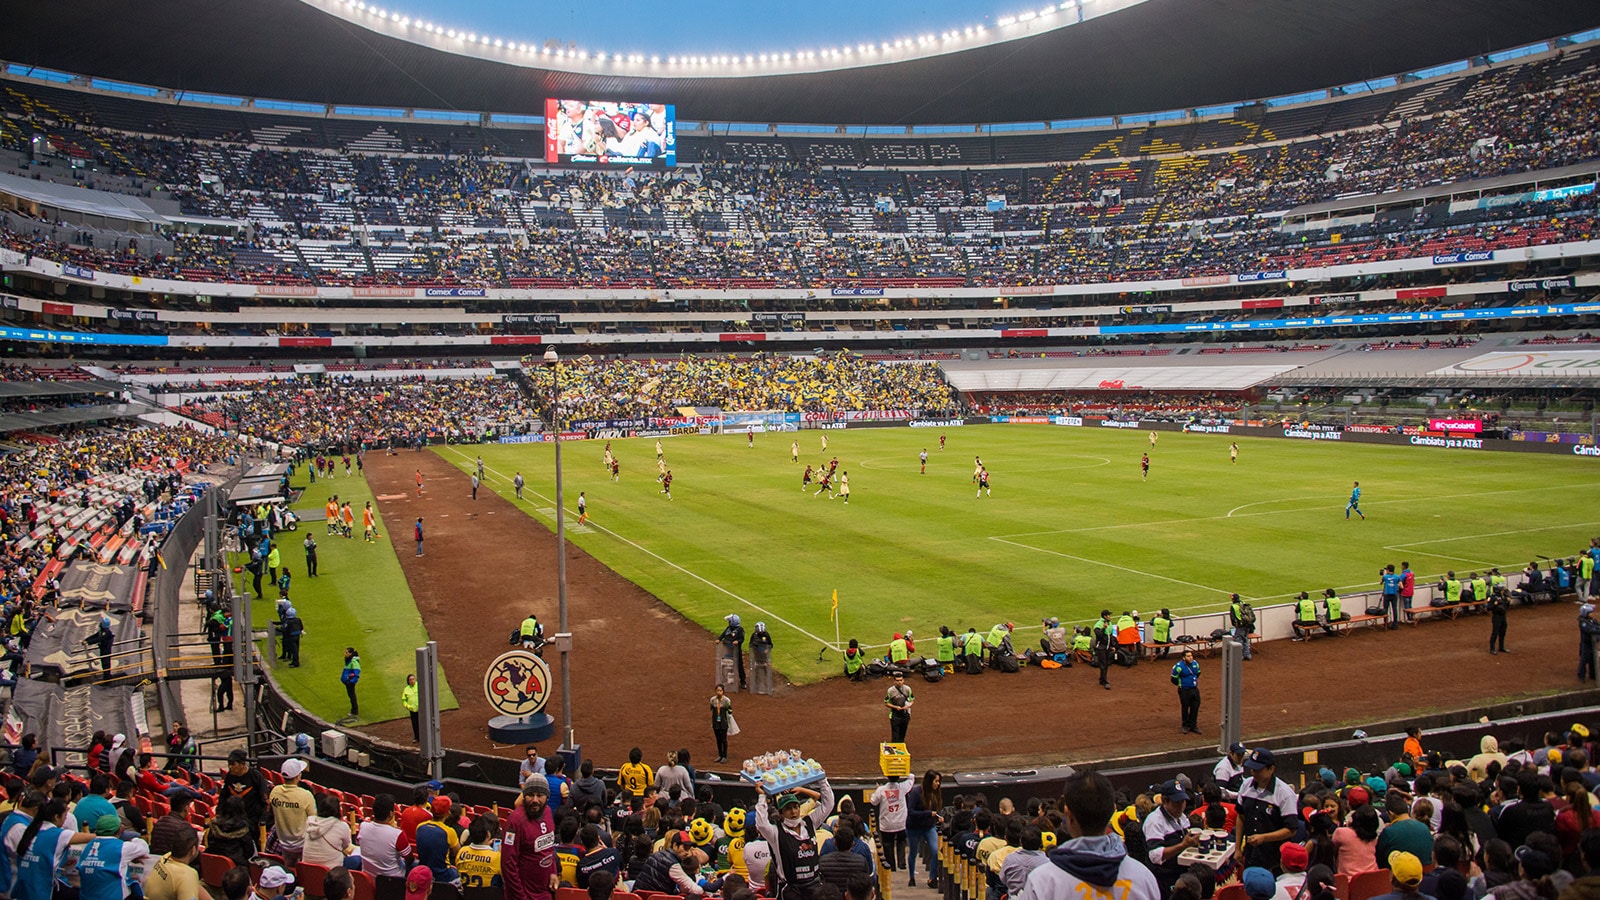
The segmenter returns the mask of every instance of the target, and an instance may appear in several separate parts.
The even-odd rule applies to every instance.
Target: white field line
[[[990,538],[1008,538],[1080,533],[1104,530],[1186,524],[1226,519],[1277,515],[1302,512],[1328,510],[1343,510],[1342,503],[1328,506],[1305,507],[1283,510],[1268,510],[1232,516],[1239,506],[1225,515],[1140,522],[1134,522],[1076,528],[1005,534]],[[1575,484],[1554,485],[1538,487],[1387,500],[1368,503],[1368,507],[1406,503],[1427,502],[1474,497],[1504,495],[1553,490],[1565,490],[1600,487],[1600,480]],[[1269,502],[1288,502],[1294,498],[1287,498],[1283,501],[1264,501]]]
[[[597,524],[591,519],[585,526],[598,532],[607,534],[678,571],[745,605],[769,619],[779,622],[822,645],[839,650],[834,644],[767,609],[629,539],[608,528]],[[533,495],[553,504],[554,500],[529,487],[524,487],[524,493]],[[475,465],[474,460],[453,447],[448,447],[452,452]],[[503,472],[486,465],[486,471],[494,472],[510,482]],[[516,501],[514,496],[509,498],[515,505]],[[862,645],[864,646],[888,646],[884,645]]]
[[[1029,550],[1147,577],[1227,595],[1232,593],[1226,590],[1190,582],[1090,558],[1078,556],[1021,543],[998,536],[990,536],[990,540]]]

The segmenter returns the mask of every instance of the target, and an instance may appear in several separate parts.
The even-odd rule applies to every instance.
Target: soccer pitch
[[[1519,569],[1537,554],[1573,556],[1600,532],[1600,482],[1592,459],[1556,455],[1423,450],[1418,448],[1241,438],[1238,464],[1229,463],[1230,436],[1162,432],[1152,449],[1146,432],[1019,425],[949,427],[943,452],[936,429],[893,428],[758,434],[751,449],[744,434],[663,438],[666,460],[674,475],[673,501],[658,492],[653,438],[612,441],[622,471],[619,484],[603,473],[601,441],[563,444],[568,540],[716,634],[728,613],[740,613],[747,631],[763,619],[774,636],[774,664],[793,681],[809,682],[838,672],[838,654],[817,655],[836,635],[830,612],[832,591],[839,591],[840,638],[878,646],[910,626],[930,649],[941,625],[985,631],[998,621],[1013,621],[1028,644],[1046,615],[1084,624],[1104,609],[1183,613],[1220,609],[1234,590],[1262,605],[1331,586],[1343,593],[1374,588],[1381,565],[1409,560],[1421,580],[1448,570]],[[519,469],[528,483],[520,507],[553,528],[553,447],[545,443],[436,449],[465,472],[481,452],[494,490],[516,503],[509,479]],[[822,434],[851,481],[851,503],[800,489],[803,468],[823,462]],[[1358,479],[1367,520],[1345,519],[1345,503]],[[975,497],[974,456],[991,472],[992,496]],[[577,526],[578,492],[586,491],[591,525]],[[1148,481],[1140,479],[1140,456],[1152,459]],[[928,449],[927,474],[919,474],[918,453]],[[793,440],[799,441],[800,463],[789,459]]]

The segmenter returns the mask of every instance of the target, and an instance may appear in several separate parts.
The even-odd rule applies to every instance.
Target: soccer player
[[[920,474],[926,474],[926,466],[928,455],[926,448],[923,448],[919,456],[921,469]]]
[[[753,425],[749,425],[747,428],[747,446],[751,449],[753,449],[753,435],[754,437]]]
[[[826,433],[820,434],[821,449],[823,453],[826,453],[828,448],[828,441]]]
[[[611,463],[611,473],[613,483],[618,483],[620,479],[620,468],[619,461],[613,456]]]
[[[614,456],[611,450],[608,442],[603,454],[603,470],[609,474],[612,467]]]
[[[586,509],[587,505],[585,492],[581,491],[577,503],[577,507],[579,514],[578,524],[582,525],[586,523]]]
[[[476,460],[477,475],[480,482],[486,480],[485,471],[485,464],[480,454]],[[348,459],[347,457],[346,462],[347,470],[348,468]]]
[[[977,482],[981,473],[983,472],[984,468],[980,457],[975,456],[975,468],[972,478],[973,482]]]
[[[850,490],[848,478],[848,472],[841,472],[839,491],[846,505],[849,503],[850,494]]]
[[[662,479],[663,487],[662,493],[666,494],[672,501],[671,488],[673,477],[670,469],[665,471]]]
[[[664,458],[658,456],[657,465],[658,463],[658,474],[657,481],[661,482],[668,471],[664,462]]]
[[[343,533],[346,538],[353,538],[354,512],[347,500],[342,506],[341,515],[343,526]]]
[[[1346,521],[1350,518],[1350,514],[1353,510],[1363,521],[1366,518],[1359,508],[1359,504],[1361,492],[1359,481],[1354,481],[1351,494],[1345,512]]]
[[[1154,429],[1149,432],[1149,442],[1152,449],[1156,446],[1158,435]]]
[[[813,496],[819,496],[825,491],[829,494],[830,500],[834,498],[834,494],[831,481],[831,471],[823,471],[818,482],[819,486],[819,490]]]
[[[1147,452],[1142,455],[1141,466],[1141,473],[1142,480],[1147,480],[1149,468],[1150,468],[1150,458]]]
[[[337,495],[332,495],[325,505],[325,517],[327,529],[327,533],[331,535],[337,533],[337,526],[339,515],[339,505]],[[419,471],[419,495],[421,481]]]
[[[791,442],[791,454],[792,462],[798,462],[798,453],[799,451],[797,438]]]
[[[366,542],[373,542],[376,535],[375,518],[370,501],[366,501],[363,513],[364,535]]]
[[[945,447],[946,438],[945,434],[941,433],[939,440],[939,449],[942,451]]]
[[[655,450],[658,460],[663,459],[664,455],[661,440],[658,438],[655,443]]]
[[[986,469],[981,468],[977,476],[978,484],[978,489],[976,496],[992,495],[990,488],[990,475]]]
[[[419,496],[423,493],[423,476],[419,469],[417,469],[415,475],[415,479],[417,487],[417,492]]]
[[[805,469],[802,478],[802,492],[804,492],[809,486],[812,480],[813,472],[812,467],[808,464]]]
[[[1230,445],[1230,460],[1231,464],[1236,464],[1239,452],[1239,448],[1236,442],[1235,442]]]

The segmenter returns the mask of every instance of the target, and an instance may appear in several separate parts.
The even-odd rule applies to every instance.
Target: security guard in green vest
[[[946,626],[940,626],[940,635],[935,642],[935,659],[947,673],[953,673],[953,668],[956,656],[956,639],[954,633]]]
[[[857,639],[851,638],[844,654],[844,671],[847,677],[853,681],[863,680],[862,673],[865,661],[865,653],[861,650]]]
[[[1172,617],[1169,610],[1163,607],[1151,621],[1153,644],[1158,645],[1165,645],[1171,642]],[[1159,646],[1158,657],[1163,658],[1168,656],[1170,648],[1166,646]]]
[[[1491,569],[1488,578],[1491,591],[1491,597],[1497,591],[1508,587],[1507,578],[1496,568]]]
[[[542,637],[542,627],[536,615],[531,613],[522,621],[519,631],[520,642],[524,648],[534,648]]]
[[[983,651],[983,637],[977,633],[974,628],[970,628],[963,638],[963,652],[965,656],[965,662],[968,674],[981,674],[983,667],[982,657]]]
[[[1474,572],[1471,577],[1471,581],[1473,592],[1473,600],[1481,602],[1487,601],[1489,594],[1489,584],[1487,579]]]
[[[1296,599],[1295,610],[1295,618],[1292,624],[1294,632],[1293,641],[1304,641],[1318,624],[1316,610],[1316,602],[1303,590]]]
[[[1444,599],[1447,606],[1456,606],[1461,601],[1462,585],[1453,570],[1447,571],[1443,584]]]
[[[1330,623],[1340,621],[1348,617],[1342,612],[1342,601],[1334,589],[1330,587],[1324,591],[1324,602],[1326,621]]]
[[[890,643],[889,662],[894,665],[902,665],[907,661],[909,654],[907,643],[902,634],[896,632]]]
[[[1079,661],[1092,662],[1092,639],[1087,629],[1080,627],[1075,630],[1071,645],[1073,654]]]

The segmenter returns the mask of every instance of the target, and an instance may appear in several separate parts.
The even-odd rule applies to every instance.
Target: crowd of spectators
[[[519,900],[574,887],[599,900],[624,892],[732,900],[800,896],[816,900],[873,900],[880,878],[920,886],[918,859],[927,885],[964,900],[1068,900],[1117,885],[1132,900],[1388,898],[1392,900],[1583,900],[1600,887],[1600,813],[1591,794],[1600,784],[1589,726],[1576,722],[1565,733],[1546,733],[1538,747],[1484,733],[1472,754],[1427,749],[1423,730],[1412,726],[1398,748],[1373,747],[1379,761],[1347,765],[1334,753],[1296,773],[1286,754],[1234,742],[1214,764],[1186,767],[1148,785],[1118,784],[1094,770],[1070,774],[1057,794],[998,786],[958,789],[933,768],[918,777],[885,777],[872,792],[837,796],[826,779],[808,789],[740,803],[701,784],[687,750],[674,751],[656,768],[635,748],[611,774],[585,759],[576,773],[528,746],[510,806],[475,806],[433,781],[396,794],[358,795],[315,784],[311,762],[293,755],[271,769],[259,769],[241,749],[216,773],[204,773],[180,746],[164,771],[117,736],[97,735],[84,777],[51,768],[27,735],[2,778],[13,808],[60,826],[126,842],[125,858],[157,884],[174,876],[198,884],[203,852],[207,880],[242,900],[255,879],[263,895],[292,892],[298,879],[314,878],[319,897],[346,900],[357,877],[380,895],[386,887],[420,899],[435,891],[486,889]],[[52,874],[67,884],[96,877],[75,848],[65,855],[42,855]],[[807,859],[786,854],[785,827],[808,843]]]
[[[1231,274],[1588,239],[1594,234],[1593,198],[1576,197],[1452,212],[1440,205],[1334,229],[1286,231],[1276,214],[1295,206],[1361,193],[1379,194],[1589,161],[1600,154],[1590,123],[1600,114],[1600,67],[1590,64],[1560,78],[1545,77],[1540,63],[1486,74],[1504,90],[1471,95],[1395,127],[1361,127],[1293,141],[1126,162],[1100,160],[1016,170],[943,172],[856,171],[803,162],[717,162],[663,172],[533,172],[511,161],[478,155],[387,155],[149,137],[45,117],[35,125],[83,135],[97,166],[134,184],[160,183],[191,214],[249,223],[232,236],[170,233],[139,246],[101,246],[90,232],[14,215],[0,234],[6,245],[21,252],[134,275],[310,284],[445,284],[550,287],[823,287],[847,281],[916,286],[1042,284]],[[1006,209],[989,210],[988,197],[1006,196]]]
[[[450,379],[412,378],[361,380],[346,376],[327,379],[295,378],[238,385],[244,389],[186,399],[179,412],[255,439],[307,448],[395,448],[434,442],[477,441],[488,433],[520,433],[531,427],[536,416],[512,380],[491,376]]]
[[[752,357],[684,356],[672,359],[579,359],[562,363],[559,372],[560,407],[566,420],[677,416],[683,407],[713,407],[725,410],[770,411],[920,410],[929,415],[949,413],[956,408],[955,396],[936,363],[921,362],[880,363],[846,353],[830,353],[817,356],[786,356],[762,354]],[[558,371],[542,366],[528,369],[537,396],[551,396]]]

